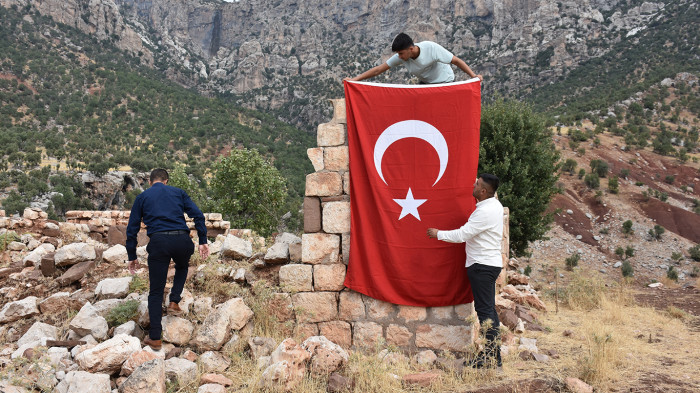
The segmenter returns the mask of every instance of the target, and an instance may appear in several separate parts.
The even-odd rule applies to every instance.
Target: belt
[[[183,230],[174,230],[170,231],[162,231],[154,233],[155,236],[155,234],[162,235],[180,235],[189,234],[189,231]]]

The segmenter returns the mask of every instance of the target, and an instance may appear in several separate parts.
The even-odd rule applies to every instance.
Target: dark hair
[[[152,183],[156,181],[165,181],[169,179],[169,177],[168,172],[164,169],[161,168],[157,168],[152,171],[150,175],[150,182]]]
[[[499,187],[500,181],[498,177],[492,174],[485,173],[481,173],[479,177],[483,180],[482,181],[488,185],[490,189],[491,194],[495,193]]]
[[[407,34],[403,33],[399,33],[393,41],[392,46],[392,52],[397,52],[408,48],[414,46],[414,42]]]

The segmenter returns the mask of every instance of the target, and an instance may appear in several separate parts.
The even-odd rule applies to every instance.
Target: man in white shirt
[[[392,51],[396,53],[384,63],[369,70],[353,78],[345,78],[352,81],[359,81],[373,77],[383,73],[392,68],[402,64],[406,66],[410,73],[417,77],[421,84],[449,83],[454,81],[454,72],[449,64],[454,64],[472,78],[483,79],[481,75],[475,74],[466,63],[438,44],[431,41],[425,41],[414,44],[412,39],[404,33],[400,33],[395,38],[392,44]]]
[[[493,367],[501,367],[500,344],[498,340],[500,324],[495,306],[495,283],[502,269],[501,247],[503,232],[503,206],[494,196],[499,184],[499,179],[495,175],[487,174],[481,174],[474,185],[473,195],[477,201],[476,208],[472,213],[467,222],[460,228],[448,231],[429,228],[427,232],[429,237],[448,242],[457,243],[465,243],[467,273],[473,294],[475,311],[482,326],[488,326],[485,335],[485,351],[470,365],[476,368]]]

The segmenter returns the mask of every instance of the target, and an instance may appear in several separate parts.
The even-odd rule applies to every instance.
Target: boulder
[[[271,364],[264,371],[259,381],[259,385],[264,388],[273,388],[282,385],[287,390],[291,390],[300,383],[303,378],[306,371],[306,364],[312,355],[293,340],[293,339],[289,338],[283,341],[272,353],[270,359]]]
[[[133,352],[141,350],[140,340],[134,337],[125,335],[118,335],[113,338],[99,344],[78,354],[75,359],[79,366],[83,369],[90,372],[104,372],[112,374],[120,370],[123,364]]]
[[[431,350],[423,350],[416,354],[415,359],[417,363],[423,365],[425,364],[430,365],[434,364],[437,359],[437,355]]]
[[[37,297],[30,296],[20,300],[8,303],[0,310],[0,323],[6,323],[33,316],[39,314],[39,310],[37,304]]]
[[[264,259],[265,263],[277,264],[286,263],[289,259],[289,244],[283,243],[276,243],[267,250]]]
[[[128,260],[128,255],[125,246],[121,244],[117,244],[109,248],[103,252],[102,259],[107,262],[111,263],[120,264],[126,264]]]
[[[155,393],[166,393],[165,369],[163,360],[159,358],[155,358],[140,365],[119,387],[119,393],[140,393],[144,392]]]
[[[207,373],[202,375],[200,379],[200,384],[216,384],[226,386],[231,386],[233,383],[233,381],[223,375],[211,373]]]
[[[94,269],[96,265],[94,261],[86,261],[75,264],[71,267],[62,275],[56,280],[60,285],[65,286],[72,284],[72,283],[81,279],[88,273]]]
[[[193,324],[186,319],[174,316],[165,316],[162,320],[162,325],[163,329],[162,334],[162,339],[167,342],[180,346],[186,345],[190,340],[195,328]]]
[[[52,244],[48,243],[44,243],[35,249],[22,259],[25,266],[31,266],[40,267],[43,256],[49,253],[53,253],[56,249]]]
[[[593,387],[584,382],[577,378],[567,377],[565,381],[566,386],[570,392],[575,393],[593,393]]]
[[[71,371],[66,374],[64,379],[55,387],[55,393],[86,393],[86,391],[90,393],[111,393],[110,376],[102,373],[98,374],[94,374],[84,371]]]
[[[348,362],[349,356],[347,352],[340,346],[332,342],[323,336],[313,336],[305,340],[302,344],[302,348],[311,353],[310,368],[311,372],[316,375],[328,375],[342,367]]]
[[[129,292],[129,287],[134,277],[128,276],[126,277],[114,278],[110,278],[104,279],[97,284],[95,291],[95,295],[100,298],[121,298],[126,296]]]
[[[55,258],[56,266],[66,266],[75,264],[80,262],[94,260],[96,259],[96,254],[95,247],[87,243],[71,243],[60,248],[56,251]]]
[[[88,301],[80,310],[76,316],[70,322],[69,328],[82,336],[89,334],[98,339],[103,339],[107,337],[109,327],[104,317],[100,316],[94,306],[93,307]]]
[[[252,256],[252,245],[250,241],[244,240],[233,235],[228,235],[225,239],[222,249],[222,253],[224,256],[236,259],[249,258]]]
[[[231,362],[228,358],[224,356],[219,352],[212,351],[208,351],[199,356],[199,362],[202,368],[203,372],[222,372],[228,368]]]
[[[197,393],[224,393],[226,392],[226,388],[222,385],[210,383],[202,385],[201,385],[197,391]]]
[[[187,385],[196,379],[197,375],[197,364],[192,361],[180,358],[172,358],[165,360],[165,372],[167,379],[173,381],[177,380],[181,387],[182,386]]]
[[[57,329],[53,326],[45,323],[39,322],[35,322],[23,336],[17,341],[17,345],[20,346],[34,342],[39,342],[43,339],[57,340]]]
[[[227,340],[230,336],[231,330],[241,330],[254,314],[241,298],[235,298],[219,305],[207,315],[202,325],[198,330],[191,344],[203,350],[218,350]]]
[[[158,355],[153,352],[144,350],[139,350],[130,354],[126,360],[122,365],[120,375],[127,376],[131,375],[136,369],[144,363],[152,360],[160,358]]]
[[[277,343],[273,338],[267,337],[252,337],[248,339],[248,344],[250,348],[251,356],[253,359],[257,359],[261,357],[270,355],[273,350],[277,347]]]

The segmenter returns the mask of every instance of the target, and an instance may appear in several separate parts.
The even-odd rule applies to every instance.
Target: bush
[[[674,266],[670,266],[667,271],[666,275],[668,279],[670,279],[674,281],[678,281],[678,273]]]
[[[577,164],[576,160],[572,159],[568,159],[562,164],[561,169],[562,171],[567,172],[571,175],[573,175],[577,166]]]
[[[691,272],[690,271],[690,276],[694,278],[698,277],[700,274],[700,268],[697,266],[693,266],[693,268]]]
[[[633,268],[630,262],[628,261],[624,261],[621,267],[621,272],[623,277],[632,277],[633,275]]]
[[[140,301],[136,300],[129,300],[117,306],[116,306],[110,310],[105,318],[110,326],[117,326],[127,322],[135,319]]]
[[[696,245],[688,249],[689,256],[695,261],[700,261],[700,244],[698,245]]]
[[[581,179],[585,176],[586,172],[585,173],[585,169],[581,168],[578,173],[578,178]]]
[[[529,265],[527,265],[524,270],[524,274],[527,276],[531,276],[530,275],[532,271],[532,267]]]
[[[601,234],[605,234],[605,235],[609,234],[609,228],[607,227],[605,227],[599,230],[600,235]]]
[[[625,250],[625,254],[626,258],[629,258],[634,256],[635,250],[633,247],[628,245]]]
[[[608,186],[609,192],[613,194],[617,194],[619,190],[618,179],[617,177],[612,177],[608,179]]]
[[[0,235],[0,252],[4,252],[5,251],[8,244],[14,241],[19,241],[20,237],[13,231],[8,231]]]
[[[657,224],[651,229],[648,232],[652,239],[657,240],[657,241],[661,239],[662,234],[665,232],[665,228]]]
[[[515,255],[522,255],[527,248],[529,242],[541,239],[549,229],[554,217],[546,212],[553,197],[557,192],[558,168],[559,155],[551,139],[551,131],[546,125],[546,119],[542,116],[534,113],[527,105],[514,101],[497,100],[483,109],[480,129],[481,137],[479,172],[492,173],[500,177],[501,181],[498,192],[502,204],[509,207],[511,212],[510,233],[510,247]]]
[[[212,196],[215,205],[231,222],[232,227],[241,228],[250,228],[266,237],[276,230],[284,211],[280,212],[288,192],[284,180],[276,168],[269,163],[257,150],[233,149],[229,156],[221,157],[214,166],[214,177],[211,182]],[[510,206],[505,202],[505,198],[501,198],[504,205]]]
[[[669,184],[673,184],[675,180],[675,177],[672,175],[667,175],[665,178],[665,182]]]
[[[602,160],[598,159],[594,159],[590,161],[591,172],[592,172],[596,173],[599,177],[603,178],[607,176],[608,170],[609,170],[608,163]]]
[[[599,177],[596,173],[590,173],[585,176],[584,181],[584,182],[589,188],[594,189],[598,188],[600,186],[600,182]]]
[[[624,259],[625,249],[620,246],[618,246],[615,250],[615,254],[622,260]]]
[[[630,173],[629,169],[625,169],[627,168],[620,170],[620,177],[627,179],[628,178]]]
[[[577,266],[580,259],[580,255],[578,252],[574,253],[569,257],[565,260],[567,270],[571,271],[575,267]]]
[[[682,253],[678,252],[672,252],[671,257],[672,260],[677,261],[677,262],[682,260],[683,258],[683,257]]]
[[[631,220],[626,220],[622,225],[622,233],[626,235],[630,235],[630,234],[634,233],[634,230],[632,229],[633,223]]]

